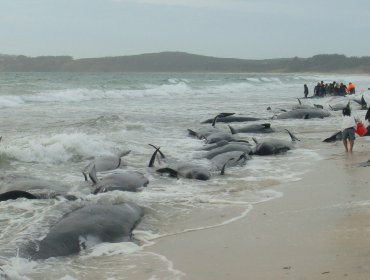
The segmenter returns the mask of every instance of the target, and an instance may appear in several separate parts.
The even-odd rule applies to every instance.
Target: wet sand
[[[252,211],[245,217],[235,222],[219,227],[169,236],[156,240],[156,244],[144,249],[164,256],[173,263],[173,268],[184,273],[181,279],[201,279],[205,280],[230,279],[251,279],[256,280],[295,279],[370,279],[370,167],[359,167],[358,163],[370,160],[369,141],[362,139],[357,140],[354,154],[345,154],[341,143],[324,145],[325,159],[321,161],[299,181],[280,185],[273,189],[283,192],[283,197],[255,205]]]

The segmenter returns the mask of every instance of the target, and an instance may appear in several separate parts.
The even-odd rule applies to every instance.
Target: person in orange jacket
[[[348,93],[351,94],[355,94],[355,85],[353,83],[349,82],[349,84],[347,88]]]

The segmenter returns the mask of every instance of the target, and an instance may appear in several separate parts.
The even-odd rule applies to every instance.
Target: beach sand
[[[356,142],[354,154],[346,154],[341,143],[334,144],[321,144],[325,159],[321,161],[299,181],[280,185],[273,189],[283,193],[283,197],[254,205],[253,210],[244,218],[223,226],[164,237],[155,241],[155,245],[147,247],[145,250],[163,255],[172,262],[174,269],[184,273],[183,279],[213,279],[250,279],[254,280],[295,279],[370,279],[370,202],[369,167],[359,167],[358,163],[370,160],[369,142],[361,139]],[[149,273],[145,279],[150,279]]]

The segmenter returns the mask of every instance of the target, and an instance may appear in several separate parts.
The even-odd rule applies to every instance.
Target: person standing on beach
[[[346,152],[348,152],[352,153],[354,144],[355,137],[355,133],[356,121],[355,117],[351,115],[351,111],[349,107],[347,105],[342,111],[343,118],[342,119],[342,128],[343,142],[345,149]]]
[[[306,99],[308,95],[309,94],[309,90],[308,89],[307,84],[304,84],[304,95]]]

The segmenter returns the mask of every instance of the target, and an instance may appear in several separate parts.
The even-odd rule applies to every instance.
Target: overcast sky
[[[370,0],[364,0],[187,0],[0,0],[0,54],[21,54],[30,56],[49,55],[70,55],[77,58],[127,55],[167,51],[182,51],[197,54],[221,57],[246,58],[253,59],[291,57],[295,56],[308,57],[318,54],[344,54],[348,56],[370,56]]]

